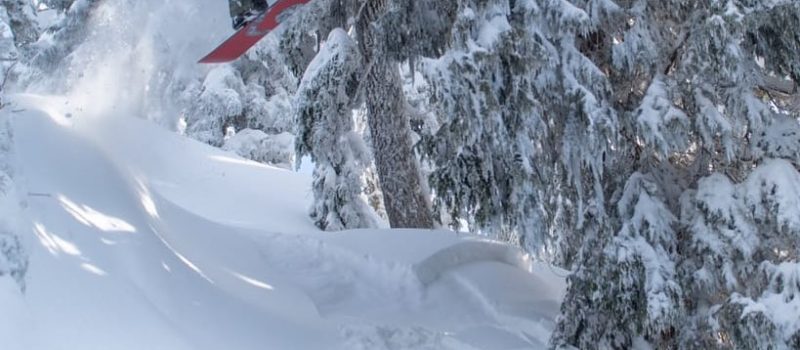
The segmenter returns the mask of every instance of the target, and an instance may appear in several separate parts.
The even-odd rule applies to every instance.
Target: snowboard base
[[[209,64],[212,63],[224,63],[233,61],[239,58],[270,32],[291,15],[297,7],[306,4],[312,0],[279,0],[257,17],[240,29],[232,36],[200,60],[199,63]]]

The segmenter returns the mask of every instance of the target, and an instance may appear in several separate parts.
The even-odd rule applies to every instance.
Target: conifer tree
[[[365,0],[356,23],[359,46],[366,68],[363,86],[372,146],[380,185],[384,195],[384,204],[392,227],[399,228],[408,227],[433,228],[434,222],[424,180],[420,178],[419,164],[413,152],[413,143],[411,135],[410,111],[402,86],[398,63],[422,55],[435,55],[443,41],[439,38],[448,32],[451,1],[430,2],[426,1],[393,3],[387,0]],[[418,22],[425,19],[432,21]]]
[[[610,203],[616,203],[618,213],[607,213],[609,226],[594,238],[584,241],[552,342],[554,348],[627,348],[642,340],[658,348],[796,348],[798,325],[781,318],[781,310],[793,307],[798,251],[791,216],[797,205],[787,201],[798,181],[795,154],[797,117],[781,106],[788,90],[780,86],[796,86],[797,49],[794,36],[775,35],[778,26],[796,26],[800,5],[793,2],[698,1],[634,2],[574,1],[591,26],[581,35],[593,45],[578,47],[607,76],[612,88],[623,141],[618,148],[614,175],[631,173],[621,194],[610,196]],[[603,314],[626,315],[610,326]],[[637,203],[632,206],[630,190],[640,187]],[[647,186],[633,185],[647,178]]]
[[[5,11],[7,16],[7,24],[11,29],[14,34],[14,41],[17,46],[21,46],[33,43],[38,39],[40,31],[35,16],[35,10],[31,1],[27,0],[2,0],[0,4]]]
[[[797,32],[777,29],[797,27],[799,4],[789,1],[724,1],[498,0],[460,2],[447,51],[441,58],[424,60],[418,64],[431,88],[429,103],[438,118],[431,132],[423,135],[422,154],[434,164],[431,182],[437,206],[456,218],[466,219],[473,229],[520,242],[532,252],[574,271],[552,343],[554,348],[629,348],[643,341],[657,347],[792,348],[797,325],[781,321],[778,309],[792,307],[797,254],[793,233],[783,233],[791,224],[768,225],[764,222],[780,222],[782,210],[794,210],[794,205],[770,191],[736,189],[727,201],[741,203],[723,212],[746,213],[714,225],[755,237],[726,238],[712,245],[723,258],[707,263],[710,237],[729,234],[700,232],[696,223],[715,219],[695,191],[725,192],[715,188],[726,183],[733,188],[780,188],[794,182],[797,84]],[[725,270],[716,275],[702,266],[718,266],[725,260],[747,272]],[[759,280],[753,289],[735,286],[731,281]],[[759,236],[780,237],[785,250]],[[789,304],[771,304],[778,294]],[[733,322],[737,316],[753,320],[742,323]],[[741,254],[755,261],[733,259]]]
[[[16,193],[11,163],[12,155],[13,136],[9,119],[0,119],[0,209],[6,216],[0,218],[0,277],[9,276],[15,280],[24,293],[25,287],[25,277],[28,266],[28,256],[19,238],[20,233],[16,224],[16,220],[21,214],[18,209],[19,198]],[[20,65],[22,47],[31,43],[38,35],[38,30],[27,3],[23,1],[4,1],[0,7],[0,110],[7,107],[5,99],[9,81],[15,77],[14,67]]]
[[[89,29],[92,24],[91,20],[93,12],[103,0],[74,0],[76,1],[62,3],[56,8],[64,12],[59,20],[53,25],[44,31],[41,39],[31,45],[29,64],[29,70],[20,79],[20,84],[26,86],[36,82],[43,77],[59,74],[66,74],[63,69],[59,70],[71,59],[71,53],[89,36]]]
[[[434,223],[424,179],[421,178],[417,157],[414,152],[410,118],[412,111],[405,96],[399,70],[399,63],[413,59],[418,56],[436,55],[446,41],[444,37],[448,35],[452,1],[437,2],[431,1],[409,2],[379,1],[349,1],[333,0],[310,4],[300,23],[314,23],[311,28],[307,26],[289,27],[289,39],[282,41],[282,46],[294,53],[290,62],[291,67],[302,66],[307,56],[303,43],[308,32],[315,32],[317,36],[338,26],[348,27],[353,22],[359,50],[364,70],[358,88],[367,112],[368,136],[388,218],[392,227],[433,227]]]
[[[517,2],[497,1],[467,1],[460,3],[450,49],[442,58],[422,62],[424,75],[432,84],[432,104],[440,119],[439,128],[425,138],[425,153],[436,165],[431,182],[438,206],[470,222],[473,230],[496,232],[537,252],[552,256],[565,266],[571,263],[584,235],[575,231],[576,227],[591,230],[592,222],[587,222],[586,217],[602,220],[606,195],[601,183],[608,151],[616,140],[616,113],[609,105],[610,86],[600,71],[576,48],[577,34],[585,24],[577,13],[564,10],[565,2],[531,1]]]
[[[10,20],[7,12],[4,7],[0,7],[0,51],[3,54],[0,54],[0,83],[7,82],[7,75],[12,66],[19,60],[19,53],[16,46],[14,32],[9,24]],[[0,93],[2,93],[5,86],[0,86]]]
[[[357,101],[358,80],[362,75],[361,58],[356,44],[343,29],[333,29],[323,47],[308,67],[302,80],[297,95],[298,123],[298,155],[310,154],[315,166],[313,187],[315,200],[311,210],[311,216],[319,227],[328,230],[337,230],[378,226],[376,215],[361,196],[365,186],[362,177],[370,160],[369,153],[360,136],[355,132],[353,124],[353,110]]]

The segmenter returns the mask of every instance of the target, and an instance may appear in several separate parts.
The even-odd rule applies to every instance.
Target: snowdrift
[[[10,305],[0,316],[0,325],[19,325],[10,337],[13,348],[50,349],[529,349],[546,345],[563,289],[563,280],[548,267],[538,265],[512,247],[452,232],[412,230],[360,230],[336,233],[319,232],[306,216],[311,181],[307,176],[252,162],[180,136],[133,116],[85,112],[64,98],[23,95],[13,97],[11,105],[0,111],[0,118],[11,118],[15,144],[16,176],[25,209],[23,233],[31,256],[26,294],[20,295],[0,281],[0,305]]]

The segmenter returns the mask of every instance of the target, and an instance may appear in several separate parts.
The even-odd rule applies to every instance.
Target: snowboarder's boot
[[[260,13],[266,11],[269,6],[269,5],[266,0],[254,0],[253,3],[253,9]]]
[[[237,30],[241,28],[251,21],[256,18],[268,8],[268,4],[266,0],[230,0],[230,9],[232,16],[232,25],[235,30]]]

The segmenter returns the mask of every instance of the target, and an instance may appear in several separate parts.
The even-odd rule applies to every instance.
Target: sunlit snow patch
[[[243,281],[253,286],[267,290],[274,290],[274,287],[268,284],[250,277],[235,272],[231,272],[234,276]]]
[[[78,221],[87,226],[94,227],[105,232],[123,232],[132,233],[137,232],[135,228],[124,220],[104,214],[86,205],[78,205],[63,195],[59,195],[58,200],[67,212],[73,216]]]
[[[42,223],[34,223],[34,232],[42,244],[51,254],[56,255],[63,253],[68,255],[77,256],[81,255],[81,251],[72,243],[67,241],[48,231]]]
[[[142,179],[137,179],[138,193],[140,197],[141,203],[146,212],[153,218],[159,218],[159,214],[155,203],[149,190]]]
[[[93,274],[100,276],[106,276],[108,272],[106,272],[95,265],[88,263],[81,263],[81,268]]]
[[[177,251],[172,245],[168,243],[165,239],[155,228],[151,227],[156,237],[186,266],[195,272],[201,277],[207,281],[212,284],[216,284],[213,280],[208,277],[199,267],[186,257],[182,254]]]
[[[270,167],[264,164],[258,163],[256,162],[238,158],[221,156],[217,155],[214,155],[209,158],[215,161],[226,163],[239,165],[248,166],[259,168],[274,169],[279,169],[281,168]]]

